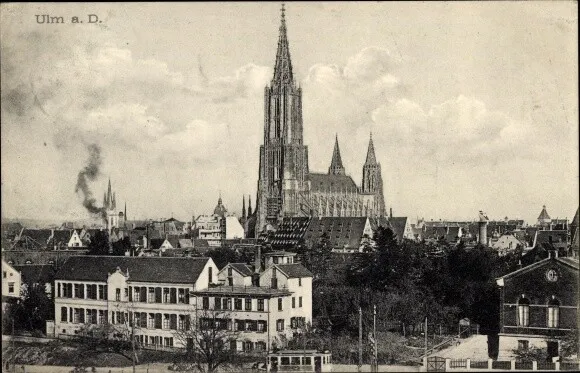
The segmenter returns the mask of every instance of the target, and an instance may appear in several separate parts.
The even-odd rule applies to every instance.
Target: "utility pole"
[[[135,343],[135,339],[134,330],[135,332],[134,320],[130,320],[132,321],[131,326],[131,337],[132,353],[133,351],[132,358],[132,363],[133,373],[137,372],[136,371],[136,364],[135,360],[136,358]]]
[[[425,332],[424,330],[425,338],[425,356],[427,356],[428,346],[428,340],[427,327],[428,329],[427,315],[425,318]]]
[[[376,331],[376,305],[374,305],[373,308],[373,340],[374,338],[373,353],[374,362],[373,364],[374,370],[372,371],[377,372],[378,372],[378,347],[377,343],[378,343]]]
[[[358,364],[358,372],[361,372],[362,362],[362,308],[363,307],[359,306],[359,339]]]

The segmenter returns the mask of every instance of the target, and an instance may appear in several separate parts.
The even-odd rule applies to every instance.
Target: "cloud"
[[[542,151],[536,140],[541,134],[539,130],[531,124],[518,121],[501,112],[488,109],[484,102],[477,99],[461,95],[425,110],[416,103],[406,99],[402,99],[382,105],[372,112],[372,121],[380,131],[377,135],[389,143],[412,144],[413,152],[421,157],[433,155],[440,161],[451,161],[460,159],[464,162],[478,163],[487,160],[494,163],[509,159],[515,155],[519,157],[531,157]]]
[[[22,33],[17,37],[2,39],[2,156],[11,161],[3,163],[2,178],[10,197],[3,205],[8,214],[71,216],[83,216],[84,209],[73,193],[76,176],[86,156],[85,145],[94,143],[102,148],[103,161],[102,174],[112,176],[119,200],[129,199],[133,216],[168,216],[173,211],[180,218],[211,211],[220,188],[226,203],[239,203],[241,194],[255,194],[260,146],[263,132],[263,92],[272,75],[272,68],[248,63],[222,76],[210,76],[200,67],[191,72],[175,71],[170,64],[158,58],[138,58],[128,46],[111,43],[114,38],[107,34],[87,35],[81,29],[77,35],[66,40],[56,34]],[[475,192],[491,180],[501,182],[495,170],[508,179],[514,159],[523,159],[528,170],[535,170],[553,156],[553,144],[565,141],[568,133],[553,130],[553,126],[515,118],[491,107],[479,99],[465,94],[425,107],[407,95],[406,83],[398,72],[404,63],[384,48],[368,47],[346,59],[346,63],[313,64],[302,81],[305,142],[309,147],[310,170],[325,171],[330,163],[335,131],[339,137],[343,161],[347,171],[359,184],[369,135],[372,129],[377,156],[382,164],[387,203],[408,214],[424,211],[429,214],[453,212],[453,205],[447,211],[421,210],[425,206],[449,206],[449,196],[460,190]],[[50,200],[31,201],[25,195],[51,195]],[[465,193],[456,199],[465,202],[473,198]],[[490,190],[485,198],[493,201],[495,190]],[[482,208],[466,204],[466,211]],[[237,211],[236,205],[229,205],[228,210]],[[38,148],[46,141],[50,146]],[[529,183],[532,175],[523,177]]]

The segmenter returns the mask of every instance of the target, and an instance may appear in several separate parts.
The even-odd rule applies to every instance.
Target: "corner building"
[[[273,77],[269,86],[265,87],[264,96],[264,134],[263,143],[260,147],[256,235],[270,227],[276,227],[281,218],[302,216],[357,217],[365,216],[372,217],[384,216],[385,212],[381,167],[377,161],[371,136],[363,169],[362,187],[357,186],[353,179],[346,174],[342,161],[337,136],[328,173],[310,173],[308,163],[308,148],[303,141],[302,90],[296,83],[292,68],[285,16],[283,8]]]

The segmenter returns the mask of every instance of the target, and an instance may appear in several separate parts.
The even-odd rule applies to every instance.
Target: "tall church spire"
[[[272,86],[283,83],[294,83],[288,40],[287,37],[287,31],[285,19],[285,6],[282,2],[281,13],[281,22],[279,30],[279,35],[274,74],[272,82]]]
[[[243,199],[242,214],[242,218],[245,219],[246,217],[246,209],[245,200],[245,196],[244,194]]]
[[[365,165],[375,165],[377,164],[372,137],[372,133],[371,132],[366,158]]]
[[[338,139],[337,134],[335,138],[335,143],[330,167],[328,173],[334,175],[345,175],[345,171],[344,167],[342,163],[340,151],[338,141]]]

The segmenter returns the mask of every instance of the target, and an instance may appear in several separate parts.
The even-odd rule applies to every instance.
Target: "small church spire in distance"
[[[242,218],[246,218],[246,214],[245,199],[245,194],[243,197],[242,215]]]

